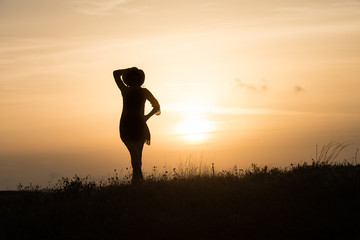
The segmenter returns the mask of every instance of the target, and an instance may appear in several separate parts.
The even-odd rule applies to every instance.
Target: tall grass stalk
[[[318,150],[318,145],[316,145],[316,155],[315,162],[318,163],[324,163],[328,164],[335,163],[336,160],[340,153],[347,147],[352,144],[346,143],[337,143],[331,142],[326,145],[324,145],[321,149],[319,153]]]

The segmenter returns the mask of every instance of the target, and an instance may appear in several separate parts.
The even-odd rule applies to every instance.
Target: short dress
[[[144,119],[145,104],[146,100],[149,100],[153,106],[158,103],[157,101],[150,92],[150,91],[145,88],[137,87],[127,87],[122,91],[123,103],[123,108],[119,127],[121,140],[125,143],[130,142],[142,142],[150,145],[150,132],[148,127]]]

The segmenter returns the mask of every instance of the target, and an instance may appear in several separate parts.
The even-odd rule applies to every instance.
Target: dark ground
[[[360,239],[360,166],[312,163],[294,167],[287,170],[260,168],[255,167],[251,170],[241,174],[235,173],[224,173],[213,176],[196,176],[188,178],[179,177],[171,180],[157,179],[148,180],[143,185],[112,184],[105,186],[95,185],[78,178],[49,191],[8,191],[0,192],[0,239],[326,239]]]

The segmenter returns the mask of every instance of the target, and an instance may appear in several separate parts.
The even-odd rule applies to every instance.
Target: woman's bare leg
[[[134,183],[140,182],[143,180],[143,176],[141,168],[142,166],[142,152],[144,143],[140,142],[141,143],[132,142],[130,143],[125,143],[130,153],[131,158],[131,162],[133,170],[133,174],[132,181]]]

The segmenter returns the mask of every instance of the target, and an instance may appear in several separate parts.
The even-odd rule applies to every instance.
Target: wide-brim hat
[[[133,68],[124,74],[123,79],[124,83],[128,86],[140,86],[144,83],[145,79],[145,75],[143,70],[137,68]]]

